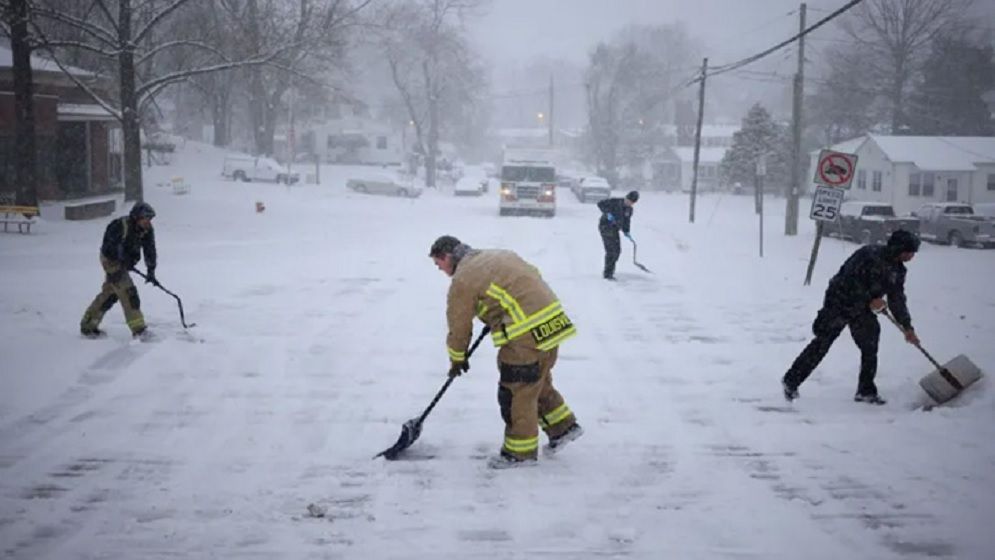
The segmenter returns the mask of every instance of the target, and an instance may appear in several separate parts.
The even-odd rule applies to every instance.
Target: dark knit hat
[[[920,245],[920,239],[914,234],[903,229],[893,231],[887,242],[887,247],[898,253],[913,252],[917,252]]]
[[[453,253],[457,246],[461,245],[460,240],[453,236],[449,235],[444,235],[440,237],[432,244],[429,255],[431,257],[440,257],[444,255]]]
[[[625,198],[634,203],[638,201],[639,199],[639,192],[634,190],[628,193],[625,197]]]
[[[137,202],[132,208],[129,214],[132,219],[148,218],[155,218],[156,214],[152,206],[145,202]]]

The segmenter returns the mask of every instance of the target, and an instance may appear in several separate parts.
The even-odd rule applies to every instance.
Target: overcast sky
[[[684,21],[692,35],[704,41],[712,63],[720,64],[754,53],[791,36],[798,28],[798,0],[494,0],[487,12],[481,17],[470,23],[470,30],[483,55],[498,65],[519,62],[538,56],[566,59],[581,64],[585,63],[588,50],[599,41],[610,38],[618,30],[631,23],[656,24]],[[814,23],[845,3],[845,0],[810,0],[808,22]],[[836,30],[821,31],[813,37],[832,37]]]

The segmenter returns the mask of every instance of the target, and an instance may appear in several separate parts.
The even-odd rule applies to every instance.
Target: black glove
[[[460,362],[452,361],[450,369],[448,375],[450,377],[455,377],[459,376],[464,372],[468,371],[470,368],[468,361],[464,361]]]
[[[151,283],[154,285],[159,285],[155,275],[155,267],[151,268],[148,268],[146,273],[145,284]]]

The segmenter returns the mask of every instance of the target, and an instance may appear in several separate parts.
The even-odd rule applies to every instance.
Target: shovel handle
[[[456,377],[449,377],[437,393],[431,402],[422,414],[417,419],[417,425],[421,425],[454,380]],[[467,352],[466,357],[468,360],[472,354],[482,341],[485,336],[490,332],[489,326],[485,326]]]
[[[936,360],[918,343],[913,345],[924,354],[924,356],[939,370],[945,370],[945,368]],[[879,312],[884,315],[904,334],[905,330],[897,321],[886,307]]]

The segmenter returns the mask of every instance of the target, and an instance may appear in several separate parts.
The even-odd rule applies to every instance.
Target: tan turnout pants
[[[105,313],[116,303],[120,301],[127,324],[133,334],[144,330],[146,325],[143,314],[140,310],[140,300],[138,292],[127,271],[118,264],[107,259],[101,254],[100,261],[105,273],[105,277],[101,291],[94,299],[85,312],[80,324],[81,330],[85,331],[98,328]]]
[[[498,391],[498,399],[502,416],[505,423],[505,434],[502,452],[524,459],[536,459],[538,452],[538,427],[542,428],[550,438],[558,437],[576,423],[576,418],[554,386],[551,371],[557,360],[558,348],[544,352],[517,345],[513,341],[498,351],[498,365],[501,375]]]

